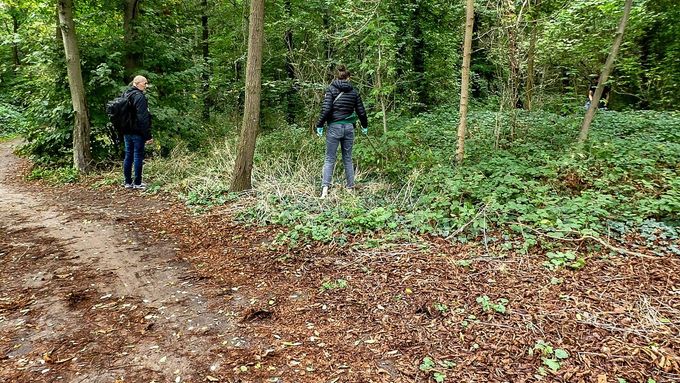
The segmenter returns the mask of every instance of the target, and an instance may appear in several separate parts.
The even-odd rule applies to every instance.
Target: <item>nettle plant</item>
[[[323,292],[332,290],[345,289],[349,286],[347,280],[343,279],[338,279],[334,281],[327,281],[323,282],[320,291]]]
[[[484,312],[489,312],[493,311],[501,314],[505,314],[507,310],[506,306],[509,302],[509,300],[504,298],[500,298],[493,302],[488,296],[484,295],[476,298],[476,302],[480,304]]]
[[[434,359],[429,356],[423,358],[422,362],[419,367],[419,370],[425,372],[429,376],[431,376],[434,381],[438,383],[444,383],[447,377],[445,372],[455,367],[456,363],[450,360],[435,361]]]
[[[549,343],[542,340],[538,340],[533,347],[529,349],[529,355],[533,356],[537,354],[541,356],[543,366],[538,368],[538,374],[541,376],[547,376],[548,371],[546,370],[546,366],[552,373],[556,373],[561,368],[562,364],[570,355],[567,351],[561,348],[555,348]]]
[[[558,251],[554,252],[548,252],[546,255],[548,260],[542,263],[547,268],[554,271],[562,267],[566,267],[570,268],[574,270],[578,270],[584,267],[586,263],[585,258],[578,256],[575,252],[571,251],[566,251],[564,252]]]

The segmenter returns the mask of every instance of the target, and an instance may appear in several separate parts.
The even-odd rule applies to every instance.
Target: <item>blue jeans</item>
[[[142,172],[145,149],[145,141],[143,137],[139,135],[130,134],[124,135],[125,151],[125,157],[123,163],[124,184],[133,184],[132,175],[132,169],[134,163],[134,172],[135,176],[134,181],[134,185],[140,185],[142,182]]]
[[[352,161],[352,149],[354,138],[354,124],[331,124],[328,128],[326,138],[326,154],[323,169],[322,186],[330,186],[337,154],[337,148],[341,145],[342,155],[342,159],[346,177],[347,187],[351,189],[354,185],[354,171]]]

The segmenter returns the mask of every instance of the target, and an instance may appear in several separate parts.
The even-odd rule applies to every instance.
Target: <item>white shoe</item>
[[[325,199],[327,197],[328,193],[328,186],[323,186],[322,188],[321,199]]]

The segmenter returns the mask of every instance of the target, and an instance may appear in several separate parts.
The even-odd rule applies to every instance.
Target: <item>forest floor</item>
[[[229,205],[197,215],[169,196],[146,194],[116,186],[94,187],[92,182],[59,186],[24,181],[30,165],[12,154],[13,143],[0,143],[0,382],[529,382],[680,382],[680,259],[676,256],[623,256],[607,250],[584,252],[584,268],[547,270],[545,250],[538,248],[526,253],[500,252],[481,243],[457,244],[437,238],[421,238],[418,242],[369,245],[359,237],[342,247],[315,243],[291,249],[272,244],[280,228],[239,225],[231,218]]]

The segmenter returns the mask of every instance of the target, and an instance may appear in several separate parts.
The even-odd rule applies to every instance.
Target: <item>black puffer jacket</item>
[[[141,90],[133,86],[124,91],[123,97],[129,97],[130,104],[134,107],[135,110],[133,122],[130,131],[123,132],[126,134],[136,134],[141,136],[146,140],[152,139],[151,132],[151,116],[148,109],[148,103],[146,97]]]
[[[357,91],[353,88],[349,81],[345,80],[334,80],[326,91],[321,113],[316,126],[321,128],[326,122],[331,123],[345,119],[355,112],[358,116],[363,128],[368,128],[368,124],[366,112],[361,98]],[[342,91],[341,97],[335,101]]]

